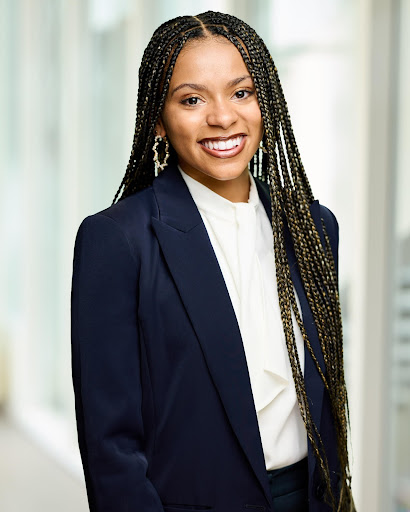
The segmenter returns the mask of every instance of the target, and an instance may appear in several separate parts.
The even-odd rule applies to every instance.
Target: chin
[[[245,173],[245,171],[240,172],[242,173],[231,174],[233,175],[228,175],[222,178],[221,179],[225,181],[233,180],[238,179]],[[248,169],[246,169],[246,173],[248,172]]]
[[[248,172],[248,163],[239,169],[228,170],[217,173],[222,177],[219,179],[228,180],[233,180],[239,178]]]
[[[240,162],[227,161],[230,159],[220,159],[216,160],[214,159],[210,162],[195,162],[179,161],[180,166],[184,172],[199,181],[202,181],[201,177],[213,179],[220,181],[229,181],[238,179],[245,173],[247,173],[249,161],[244,159]]]

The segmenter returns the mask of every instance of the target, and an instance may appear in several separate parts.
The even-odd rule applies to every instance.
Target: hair
[[[354,511],[347,446],[348,418],[349,418],[343,359],[343,338],[337,274],[325,225],[322,220],[325,242],[324,247],[310,212],[310,206],[314,199],[299,153],[277,69],[265,44],[252,28],[235,16],[209,11],[198,15],[177,17],[163,24],[155,31],[144,53],[139,73],[139,84],[135,131],[130,159],[123,180],[113,200],[114,204],[122,191],[120,200],[151,185],[155,175],[153,156],[154,130],[163,109],[176,60],[183,47],[191,41],[211,37],[224,37],[238,49],[253,79],[264,126],[263,142],[266,152],[262,160],[250,161],[250,167],[254,175],[269,184],[270,192],[278,295],[282,321],[300,412],[306,428],[308,438],[319,465],[326,490],[325,496],[333,511]],[[296,343],[292,320],[292,310],[302,334],[306,348],[311,354],[329,397],[334,422],[341,473],[340,495],[332,488],[327,458],[318,426],[313,422]],[[285,231],[286,225],[291,235],[301,277],[317,330],[325,364],[325,372],[323,372],[308,338],[297,304],[285,247]]]

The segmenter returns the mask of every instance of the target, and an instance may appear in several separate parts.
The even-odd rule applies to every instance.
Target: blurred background
[[[410,0],[196,0],[195,7],[185,0],[0,0],[0,453],[0,511],[5,512],[88,511],[76,436],[70,361],[70,292],[74,238],[81,219],[110,205],[125,171],[133,137],[139,61],[154,29],[164,21],[181,14],[194,14],[211,9],[235,14],[254,27],[270,48],[282,81],[300,151],[316,197],[335,212],[340,224],[340,284],[345,330],[346,371],[350,398],[352,468],[355,499],[359,512],[404,512],[410,510],[410,98]]]

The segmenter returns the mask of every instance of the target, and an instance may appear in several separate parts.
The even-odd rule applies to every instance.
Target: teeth
[[[220,150],[227,150],[239,146],[243,138],[243,136],[237,136],[239,137],[232,138],[225,141],[221,141],[215,140],[211,141],[209,140],[203,142],[202,144],[209,149]]]

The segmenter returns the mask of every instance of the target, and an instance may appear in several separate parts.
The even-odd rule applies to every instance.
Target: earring
[[[258,162],[259,152],[259,148],[258,148],[253,157],[252,173],[254,177],[259,177],[259,167]]]
[[[263,145],[263,141],[261,140],[257,150],[255,154],[254,155],[253,161],[254,173],[256,173],[256,176],[260,179],[262,178],[263,170],[263,154],[268,152],[267,151]]]
[[[155,168],[155,176],[158,176],[159,172],[163,171],[167,164],[168,159],[170,154],[169,151],[169,143],[166,137],[162,137],[155,134],[155,141],[153,146],[154,158],[153,157]],[[165,145],[163,152],[164,154],[164,158],[162,162],[160,160],[159,151],[158,151],[160,143],[164,141]]]

